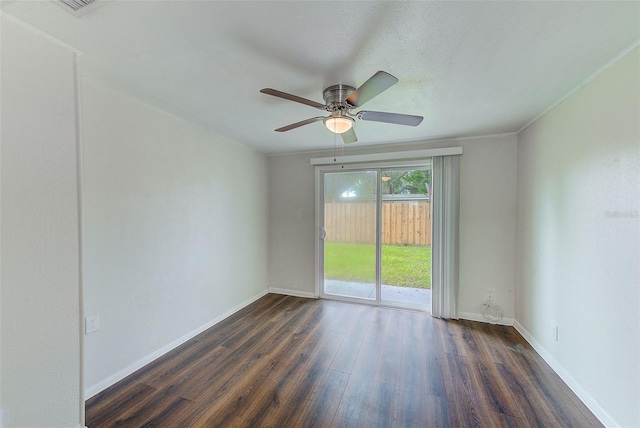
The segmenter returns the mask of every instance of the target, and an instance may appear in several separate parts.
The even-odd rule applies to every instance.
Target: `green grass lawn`
[[[431,288],[431,247],[391,245],[382,245],[382,284],[418,288]],[[369,283],[375,283],[375,245],[337,243],[325,242],[325,278],[338,280]]]

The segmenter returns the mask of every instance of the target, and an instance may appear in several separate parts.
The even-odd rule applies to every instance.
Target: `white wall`
[[[287,290],[293,294],[310,295],[314,294],[315,222],[315,180],[314,169],[309,163],[310,158],[314,157],[312,153],[273,156],[268,158],[269,169],[269,234],[268,283],[270,288]]]
[[[515,135],[498,136],[464,139],[351,150],[344,154],[374,153],[429,148],[463,146],[461,181],[461,217],[460,221],[461,243],[460,300],[459,310],[462,316],[474,318],[479,317],[486,287],[496,290],[496,303],[504,309],[506,318],[514,318],[515,236],[516,140]],[[297,294],[310,294],[314,293],[315,221],[315,194],[314,169],[309,163],[310,158],[331,156],[330,151],[303,154],[277,155],[269,157],[269,287],[276,289],[284,289]]]
[[[640,51],[636,48],[518,135],[517,263],[516,316],[521,325],[539,345],[541,351],[603,421],[627,427],[640,427],[640,88]],[[554,321],[559,325],[559,341],[555,342],[551,331]]]
[[[266,160],[264,156],[241,145],[208,133],[193,125],[91,81],[83,80],[84,179],[85,265],[85,314],[100,314],[100,330],[85,337],[85,386],[90,394],[95,393],[172,343],[233,309],[265,293],[267,289],[267,183]]]
[[[1,194],[1,320],[2,354],[0,372],[0,386],[5,427],[76,427],[82,424],[80,377],[80,308],[79,247],[74,54],[55,44],[13,23],[3,16],[1,20]]]

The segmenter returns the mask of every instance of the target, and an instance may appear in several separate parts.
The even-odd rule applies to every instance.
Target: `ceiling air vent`
[[[93,10],[104,3],[103,1],[93,0],[58,0],[58,4],[66,10],[75,16],[80,17]]]

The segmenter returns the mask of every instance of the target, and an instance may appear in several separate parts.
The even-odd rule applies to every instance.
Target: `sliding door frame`
[[[389,306],[426,311],[431,310],[424,305],[415,305],[381,301],[381,276],[382,246],[381,242],[382,214],[382,187],[380,177],[383,170],[419,167],[426,167],[431,168],[432,164],[431,157],[421,159],[385,162],[375,162],[352,164],[323,165],[315,166],[315,230],[315,282],[314,291],[315,297],[381,306]],[[375,299],[368,299],[326,294],[324,290],[324,241],[323,237],[324,229],[324,173],[354,172],[375,171],[377,175],[376,186],[376,269]]]

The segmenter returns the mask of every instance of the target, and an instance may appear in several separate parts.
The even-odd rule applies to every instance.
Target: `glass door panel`
[[[377,231],[377,171],[355,171],[351,172],[324,172],[324,190],[323,207],[324,211],[323,242],[324,294],[360,299],[377,300],[377,251],[376,247]]]
[[[381,288],[381,300],[386,303],[423,307],[431,307],[431,170],[427,167],[417,167],[413,169],[382,169],[381,174]]]

